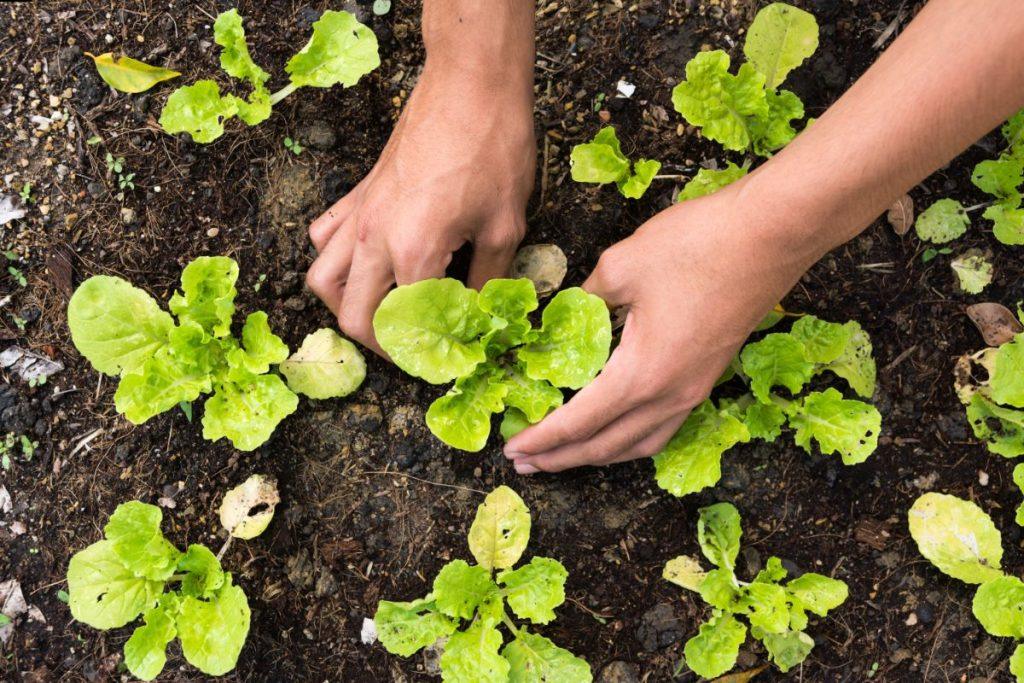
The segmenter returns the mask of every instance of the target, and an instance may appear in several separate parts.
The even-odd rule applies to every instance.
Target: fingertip
[[[514,465],[516,472],[521,475],[532,475],[541,472],[541,470],[533,465],[523,462],[516,462]]]

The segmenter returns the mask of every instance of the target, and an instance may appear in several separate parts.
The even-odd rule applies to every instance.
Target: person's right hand
[[[331,309],[344,333],[381,354],[373,335],[372,315],[393,284],[408,284],[425,278],[442,277],[454,251],[467,242],[474,244],[468,284],[477,289],[490,278],[505,276],[526,229],[525,206],[533,186],[536,150],[533,126],[532,87],[509,87],[508,82],[474,83],[470,75],[432,69],[429,61],[380,158],[368,175],[351,191],[311,225],[308,232],[319,255],[307,273],[306,284]]]

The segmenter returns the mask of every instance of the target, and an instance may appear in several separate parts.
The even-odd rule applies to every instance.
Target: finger
[[[503,227],[499,230],[487,231],[474,242],[473,251],[467,282],[470,287],[479,290],[490,279],[507,277],[520,240],[518,236],[524,234],[525,230],[518,228],[510,228]]]
[[[609,464],[625,462],[637,459],[652,457],[661,452],[685,420],[688,412],[671,419],[644,439],[639,442],[630,449],[612,458]]]
[[[311,266],[306,276],[306,285],[333,313],[337,314],[343,297],[344,287],[350,271],[354,246],[354,222],[350,221],[337,231]]]
[[[386,356],[375,340],[372,327],[372,318],[378,306],[394,282],[394,276],[390,265],[382,255],[363,248],[354,253],[352,266],[338,313],[339,325],[346,334],[382,356]]]
[[[506,457],[511,459],[548,452],[566,445],[586,440],[611,422],[642,403],[644,397],[639,395],[634,384],[636,373],[627,371],[629,364],[628,354],[620,347],[598,377],[578,393],[566,404],[556,410],[539,423],[528,428],[518,434],[507,443],[504,450]]]
[[[666,406],[656,403],[647,403],[633,410],[612,422],[588,440],[565,445],[548,452],[517,459],[514,465],[518,473],[529,473],[534,469],[546,472],[557,472],[584,465],[603,465],[614,461],[617,456],[631,451],[655,432],[662,429],[666,418],[671,416]]]
[[[358,205],[358,197],[361,193],[362,182],[360,183],[312,223],[309,228],[309,236],[317,252],[322,252],[339,228],[343,226],[349,217]]]
[[[635,273],[635,267],[626,262],[628,258],[619,254],[623,254],[622,246],[625,242],[621,242],[603,252],[592,273],[582,285],[583,289],[603,299],[611,309],[630,303],[626,289],[627,285],[627,280],[631,272]]]
[[[411,248],[406,248],[399,250],[392,249],[391,259],[394,264],[394,272],[396,284],[403,285],[414,283],[429,278],[443,278],[446,270],[452,259],[451,251],[438,252],[432,249],[424,249],[423,245],[416,244]]]

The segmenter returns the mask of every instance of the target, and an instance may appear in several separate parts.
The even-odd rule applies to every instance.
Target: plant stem
[[[512,620],[508,616],[503,610],[502,620],[506,627],[517,637],[519,636],[519,629]]]
[[[984,202],[968,207],[964,209],[965,213],[970,213],[980,209],[986,208],[990,206],[995,202],[989,200],[988,202]]]
[[[655,175],[652,180],[688,180],[690,176],[679,174],[665,174],[661,175]]]
[[[174,574],[167,580],[170,581],[181,581],[188,575],[186,574]]]
[[[234,536],[229,535],[227,539],[221,548],[218,552],[216,556],[218,562],[220,561],[230,546]]]
[[[270,96],[270,105],[275,105],[284,99],[297,89],[297,85],[291,83],[290,84],[281,89]]]

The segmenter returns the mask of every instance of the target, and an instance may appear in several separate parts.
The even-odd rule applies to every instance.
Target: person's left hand
[[[746,178],[714,194],[673,206],[652,218],[628,238],[606,250],[583,288],[603,298],[612,308],[627,306],[629,311],[620,343],[600,375],[566,404],[510,440],[504,450],[518,473],[555,472],[582,465],[605,465],[658,454],[681,425],[691,410],[710,394],[711,389],[751,331],[811,264],[775,238],[792,225],[775,203],[771,212],[753,208],[760,203],[742,195]]]

